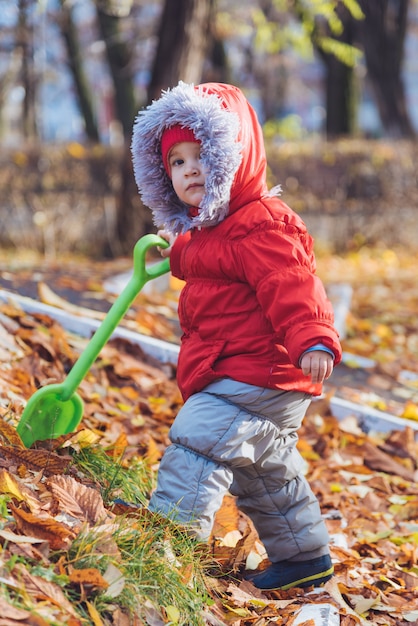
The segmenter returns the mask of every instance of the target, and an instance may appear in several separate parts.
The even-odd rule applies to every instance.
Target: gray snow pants
[[[204,540],[209,537],[216,512],[221,506],[224,495],[228,492],[236,496],[238,507],[251,518],[271,561],[291,560],[306,560],[327,554],[329,537],[322,519],[318,502],[302,473],[303,461],[296,447],[298,437],[297,433],[312,397],[303,393],[266,389],[222,378],[190,397],[179,412],[170,431],[171,444],[164,453],[160,466],[157,487],[150,500],[149,509],[195,527],[197,536]]]

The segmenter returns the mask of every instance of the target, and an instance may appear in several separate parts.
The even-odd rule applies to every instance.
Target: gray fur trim
[[[139,112],[135,121],[131,146],[135,178],[143,203],[152,210],[155,224],[174,234],[186,232],[195,227],[216,225],[228,215],[231,186],[241,161],[241,145],[237,140],[240,125],[237,113],[227,110],[217,95],[205,93],[201,86],[196,88],[192,85],[181,82],[176,86],[163,92],[161,98],[155,101],[145,109]],[[201,203],[198,216],[191,218],[188,213],[189,207],[179,200],[165,171],[160,150],[160,142],[163,130],[177,124],[192,129],[196,137],[201,143],[201,156],[202,164],[208,171],[205,187],[205,195]]]
[[[267,195],[269,197],[276,197],[281,196],[283,189],[282,191],[282,186],[279,184],[277,184],[277,185],[270,189]]]

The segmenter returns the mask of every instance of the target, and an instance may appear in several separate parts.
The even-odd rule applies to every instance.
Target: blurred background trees
[[[73,143],[90,149],[98,146],[120,154],[120,178],[115,195],[114,222],[115,239],[104,253],[112,254],[130,251],[133,243],[141,234],[153,228],[148,211],[143,208],[135,191],[130,156],[130,137],[136,112],[159,95],[162,89],[176,85],[179,79],[196,83],[213,80],[233,83],[242,88],[256,109],[268,137],[279,145],[284,141],[316,137],[322,140],[369,137],[396,140],[414,140],[418,121],[417,61],[418,57],[418,4],[416,0],[254,0],[101,0],[0,0],[0,137],[4,147],[19,148]]]

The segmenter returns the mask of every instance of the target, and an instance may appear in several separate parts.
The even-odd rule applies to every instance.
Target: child
[[[272,564],[265,570],[248,576],[259,589],[284,589],[322,584],[332,576],[333,568],[329,554],[327,531],[316,499],[302,473],[304,464],[297,450],[297,433],[312,396],[321,394],[322,383],[341,359],[341,349],[333,321],[332,307],[316,274],[312,240],[300,218],[267,188],[265,152],[262,131],[253,109],[237,87],[214,83],[193,86],[181,82],[139,113],[134,126],[132,148],[135,177],[144,203],[152,210],[155,223],[171,245],[168,249],[172,274],[186,281],[179,300],[179,317],[183,333],[176,377],[185,402],[170,430],[170,444],[161,461],[157,487],[148,505],[151,510],[192,525],[201,539],[209,538],[214,517],[227,491],[236,496],[239,508],[251,518]]]

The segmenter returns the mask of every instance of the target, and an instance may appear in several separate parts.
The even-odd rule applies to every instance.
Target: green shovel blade
[[[87,346],[73,366],[65,381],[61,383],[49,385],[36,391],[28,401],[17,427],[17,431],[24,445],[29,448],[35,441],[44,440],[57,437],[74,431],[82,419],[83,411],[83,403],[76,390],[132,303],[146,282],[168,272],[170,268],[168,258],[147,268],[145,262],[147,251],[153,246],[164,248],[168,247],[168,243],[156,235],[150,234],[141,238],[135,246],[133,260],[133,274],[127,285],[111,307],[103,321],[97,329]]]
[[[63,384],[53,384],[40,389],[29,399],[20,420],[17,430],[25,446],[29,447],[36,441],[51,439],[71,432],[76,429],[83,416],[83,402],[81,398],[75,391],[68,400],[62,400],[63,390]]]

